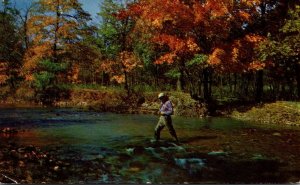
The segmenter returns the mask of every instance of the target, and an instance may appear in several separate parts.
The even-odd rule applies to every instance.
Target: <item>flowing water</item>
[[[198,119],[178,117],[173,117],[174,126],[181,143],[176,145],[166,129],[161,133],[162,141],[158,143],[153,141],[153,133],[158,117],[153,115],[132,115],[94,112],[71,109],[50,109],[34,108],[30,109],[20,108],[1,108],[0,113],[0,127],[12,127],[22,131],[13,137],[8,138],[12,141],[22,145],[34,145],[62,160],[68,160],[74,163],[78,162],[97,161],[97,165],[102,165],[102,171],[97,170],[97,166],[93,168],[91,163],[87,163],[85,167],[80,165],[76,168],[85,168],[90,169],[89,173],[84,175],[81,179],[64,174],[62,182],[76,183],[80,182],[97,183],[212,183],[232,183],[284,182],[297,181],[298,172],[291,170],[293,175],[287,175],[289,172],[283,170],[287,164],[285,162],[284,153],[280,148],[274,151],[274,142],[284,142],[285,131],[275,128],[262,128],[243,122],[227,118],[218,118]],[[299,138],[299,133],[295,131],[292,146],[296,147],[297,143],[294,140]],[[292,167],[299,167],[297,157],[293,157],[294,162]],[[292,152],[297,152],[292,148]]]

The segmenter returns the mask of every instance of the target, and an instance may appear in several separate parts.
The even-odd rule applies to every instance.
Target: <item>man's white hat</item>
[[[165,94],[163,93],[159,93],[158,97],[159,99],[165,96]]]

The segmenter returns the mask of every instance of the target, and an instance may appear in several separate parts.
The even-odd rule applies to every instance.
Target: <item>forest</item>
[[[20,9],[14,7],[10,0],[3,0],[0,12],[0,98],[4,99],[10,96],[40,103],[49,104],[66,97],[75,88],[93,88],[102,87],[123,89],[128,95],[150,91],[178,91],[188,93],[195,100],[208,103],[217,100],[221,100],[249,102],[264,102],[280,100],[300,100],[300,64],[299,60],[300,36],[300,7],[298,1],[288,0],[149,0],[130,1],[104,0],[99,7],[99,20],[93,22],[90,14],[82,9],[82,5],[76,0],[41,0],[33,1],[28,7]],[[28,92],[32,92],[32,96],[28,97]]]

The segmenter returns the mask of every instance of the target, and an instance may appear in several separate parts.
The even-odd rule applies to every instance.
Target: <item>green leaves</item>
[[[42,71],[42,72],[34,74],[35,79],[34,83],[34,87],[35,86],[37,90],[44,90],[48,88],[50,88],[54,86],[54,84],[52,83],[55,78],[55,74],[50,72],[44,71]]]
[[[0,66],[4,66],[2,70],[0,70],[0,84],[2,83],[8,85],[13,89],[18,85],[20,77],[19,76],[19,71],[22,64],[22,60],[23,50],[20,39],[21,39],[21,32],[18,26],[19,26],[17,20],[19,12],[12,6],[9,0],[5,0],[0,5],[4,5],[0,9]]]
[[[112,0],[105,0],[102,4],[101,8],[101,12],[97,14],[100,15],[102,19],[102,23],[99,28],[98,31],[98,35],[97,42],[102,52],[106,57],[110,59],[114,59],[121,50],[121,43],[120,37],[123,31],[121,21],[117,19],[114,15],[121,7],[121,5],[117,3]]]
[[[170,78],[177,79],[181,76],[181,74],[178,69],[173,69],[169,70],[166,74],[165,72],[165,76]]]
[[[41,61],[40,60],[38,67],[40,68],[39,72],[35,73],[34,76],[35,79],[34,84],[37,90],[45,90],[45,89],[54,87],[56,85],[55,83],[55,79],[58,77],[55,75],[66,70],[67,66],[66,64],[62,63],[55,63],[52,61],[48,59],[46,59]]]
[[[279,30],[282,31],[284,33],[294,33],[294,32],[299,34],[300,30],[300,7],[299,5],[295,7],[295,10],[289,10],[289,18],[286,20],[285,25]]]
[[[64,63],[56,63],[50,60],[51,59],[46,59],[41,61],[40,61],[38,65],[39,71],[33,74],[34,78],[33,85],[34,86],[37,100],[38,100],[45,104],[50,104],[58,98],[59,98],[62,93],[64,93],[64,89],[61,83],[60,84],[58,78],[59,78],[58,74],[63,72],[66,71],[66,70],[68,66]]]
[[[57,73],[66,71],[67,67],[67,64],[65,63],[55,63],[48,59],[44,60],[42,60],[39,65],[40,68],[45,71],[52,73]]]
[[[300,6],[295,6],[297,7],[293,10],[289,10],[289,14],[288,19],[286,19],[284,24],[282,28],[278,31],[282,32],[278,35],[274,36],[268,35],[268,40],[261,44],[261,45],[258,50],[259,54],[259,59],[263,61],[271,60],[275,61],[280,60],[285,60],[294,61],[295,57],[299,56],[300,50]]]
[[[204,54],[196,54],[193,59],[187,62],[187,66],[202,65],[206,64],[207,60],[208,60],[208,56]]]

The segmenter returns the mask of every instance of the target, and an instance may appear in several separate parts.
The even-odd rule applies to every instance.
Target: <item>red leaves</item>
[[[0,61],[0,85],[5,83],[8,78],[7,74],[6,76],[6,71],[8,70],[8,66],[6,61]]]
[[[262,38],[254,35],[248,35],[244,38],[236,40],[228,44],[223,40],[227,40],[231,30],[237,27],[241,27],[252,19],[252,14],[258,13],[255,7],[259,4],[260,0],[245,0],[238,2],[230,0],[208,0],[204,2],[195,0],[141,0],[133,4],[126,10],[119,11],[120,17],[127,16],[131,16],[138,20],[147,24],[137,24],[135,30],[145,32],[152,35],[151,42],[155,43],[166,51],[155,62],[160,65],[165,62],[170,64],[178,60],[185,60],[190,58],[204,50],[208,51],[212,51],[209,58],[209,64],[218,70],[223,72],[228,71],[238,71],[257,70],[264,66],[253,58],[255,45],[260,42]],[[200,48],[199,37],[202,37],[211,46],[203,45],[200,46],[208,48]],[[145,29],[145,25],[150,28]],[[214,46],[215,49],[209,48]]]
[[[190,37],[181,39],[175,36],[164,34],[160,35],[159,35],[153,38],[153,42],[160,44],[161,46],[166,45],[167,45],[171,52],[166,54],[159,58],[156,62],[157,64],[161,64],[165,62],[169,63],[169,64],[174,62],[174,59],[178,58],[183,57],[186,55],[193,55],[199,51],[200,49],[193,38]]]
[[[136,18],[142,15],[143,11],[143,3],[141,2],[139,3],[129,4],[127,9],[118,10],[120,11],[118,13],[114,13],[113,16],[114,16],[121,20],[125,19],[129,17]]]
[[[137,68],[142,67],[140,62],[133,52],[124,51],[120,53],[116,60],[104,60],[100,67],[101,69],[102,70],[111,74],[112,74],[111,81],[115,81],[118,83],[124,83],[125,81],[125,77],[124,72],[129,73],[133,71]]]
[[[217,71],[221,73],[230,72],[240,73],[245,72],[252,70],[258,70],[262,69],[266,67],[266,63],[257,60],[255,56],[255,49],[258,45],[264,38],[258,35],[250,34],[241,39],[236,40],[232,43],[223,45],[215,48],[210,56],[208,61],[210,65],[212,65],[215,69]]]

